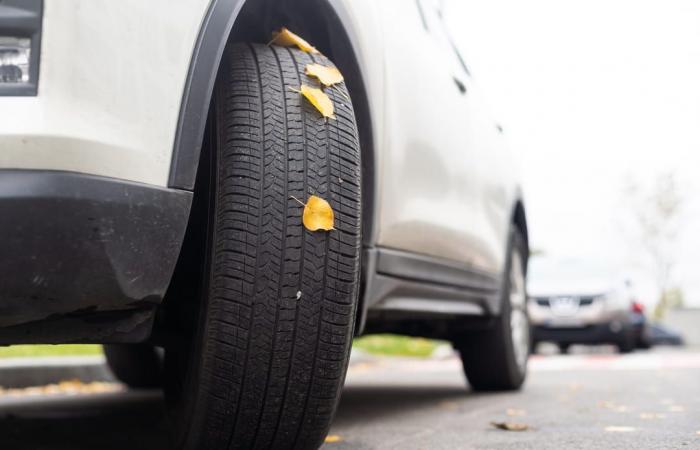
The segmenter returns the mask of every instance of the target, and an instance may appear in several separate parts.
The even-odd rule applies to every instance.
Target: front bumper
[[[148,336],[155,309],[164,296],[176,264],[187,224],[192,193],[101,177],[65,172],[22,170],[0,170],[0,320],[0,343],[92,341],[138,341]]]
[[[607,322],[609,323],[596,324],[573,328],[558,328],[543,326],[534,326],[532,331],[534,342],[541,342],[545,341],[549,342],[575,344],[602,344],[607,343],[614,344],[620,342],[624,337],[627,330],[624,324],[617,322]]]

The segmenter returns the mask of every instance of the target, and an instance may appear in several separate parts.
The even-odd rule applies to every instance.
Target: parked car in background
[[[459,48],[451,39],[439,0],[192,0],[188,1],[2,0],[0,4],[0,306],[0,343],[107,343],[107,357],[117,376],[132,386],[163,385],[176,448],[208,449],[251,448],[312,449],[322,445],[340,395],[354,334],[387,332],[450,340],[459,351],[467,379],[474,390],[518,390],[525,380],[529,346],[525,283],[529,252],[527,223],[515,158],[504,143],[503,130],[489,114]],[[164,349],[164,371],[156,347]]]
[[[635,343],[636,348],[643,349],[648,349],[652,347],[652,343],[650,337],[650,325],[645,313],[645,306],[641,303],[633,299],[630,309],[630,318],[634,335]]]
[[[532,326],[532,345],[545,341],[556,343],[564,354],[572,344],[614,344],[622,352],[632,352],[636,346],[635,327],[630,313],[633,300],[630,284],[620,272],[598,261],[576,258],[553,258],[540,256],[531,258],[528,282],[528,310]]]
[[[647,330],[647,338],[651,346],[652,345],[684,346],[685,342],[681,334],[663,325],[656,323],[650,323]]]

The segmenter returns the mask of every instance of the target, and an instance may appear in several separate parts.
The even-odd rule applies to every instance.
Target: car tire
[[[631,353],[635,350],[636,344],[636,340],[633,331],[630,329],[626,329],[621,332],[620,337],[616,345],[620,353],[624,354]]]
[[[539,345],[539,342],[534,339],[531,338],[530,342],[529,351],[530,355],[533,355],[537,353]]]
[[[515,390],[521,387],[526,377],[527,365],[530,349],[530,323],[527,315],[525,286],[527,253],[525,241],[520,233],[514,229],[511,234],[506,265],[501,290],[501,312],[495,317],[492,326],[460,337],[454,344],[460,355],[467,380],[473,389],[477,391]]]
[[[570,343],[558,343],[557,345],[560,353],[563,354],[568,354],[570,349],[571,345]]]
[[[131,388],[157,388],[162,386],[162,357],[154,346],[146,344],[112,344],[102,346],[108,366],[117,379]]]
[[[236,43],[226,50],[215,89],[216,147],[211,165],[211,199],[206,281],[199,300],[198,325],[189,344],[165,352],[173,371],[165,393],[175,426],[175,447],[191,449],[314,449],[322,445],[337,406],[348,363],[359,290],[361,235],[361,166],[359,140],[354,114],[344,82],[324,90],[335,105],[335,118],[326,119],[298,92],[302,84],[317,87],[319,82],[304,75],[307,63],[333,64],[323,56],[283,47]],[[313,194],[327,200],[335,212],[335,228],[330,231],[310,231],[302,225],[303,201]]]

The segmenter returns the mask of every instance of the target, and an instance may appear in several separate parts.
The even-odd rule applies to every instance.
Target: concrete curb
[[[20,388],[58,383],[60,381],[77,379],[85,383],[97,381],[113,382],[117,381],[106,364],[104,356],[79,356],[75,357],[36,357],[4,358],[0,359],[0,388]],[[376,360],[376,356],[369,355],[355,348],[351,354],[350,365]]]
[[[85,383],[97,381],[113,382],[117,381],[109,369],[103,356],[79,356],[75,357],[40,357],[4,358],[0,359],[0,388],[20,388],[58,383],[60,381],[77,379]],[[351,353],[349,366],[381,360],[381,357],[366,353],[359,349],[354,348]],[[450,346],[443,346],[446,348],[438,347],[432,356],[425,359],[447,359],[453,356],[454,352]]]
[[[0,359],[0,386],[4,388],[21,388],[33,386],[38,386],[56,383],[65,380],[77,379],[83,382],[104,381],[112,382],[116,380],[107,366],[103,356],[83,356],[79,357],[64,357],[12,358]]]

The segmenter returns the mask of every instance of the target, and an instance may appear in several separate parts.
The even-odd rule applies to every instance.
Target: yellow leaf
[[[338,83],[344,81],[343,76],[337,68],[333,67],[324,66],[319,64],[307,64],[304,72],[308,75],[318,78],[321,83],[325,86],[331,86]]]
[[[319,110],[323,117],[330,118],[335,118],[334,113],[334,106],[331,100],[324,92],[319,89],[310,87],[306,85],[302,85],[300,91],[303,96],[313,105]]]
[[[273,31],[271,44],[287,47],[297,46],[301,50],[305,52],[314,54],[319,53],[318,50],[302,38],[284,27],[283,27],[276,31]]]
[[[305,205],[303,212],[303,223],[306,228],[311,231],[324,230],[328,231],[334,229],[334,213],[329,203],[325,200],[312,194]]]
[[[325,439],[325,443],[334,443],[341,442],[342,440],[342,438],[340,436],[336,435],[328,435]]]
[[[491,422],[491,425],[499,429],[510,431],[524,431],[529,429],[528,425],[523,423],[509,422]]]
[[[452,401],[446,400],[445,401],[441,401],[438,405],[439,408],[451,411],[454,411],[458,409],[458,403]]]

